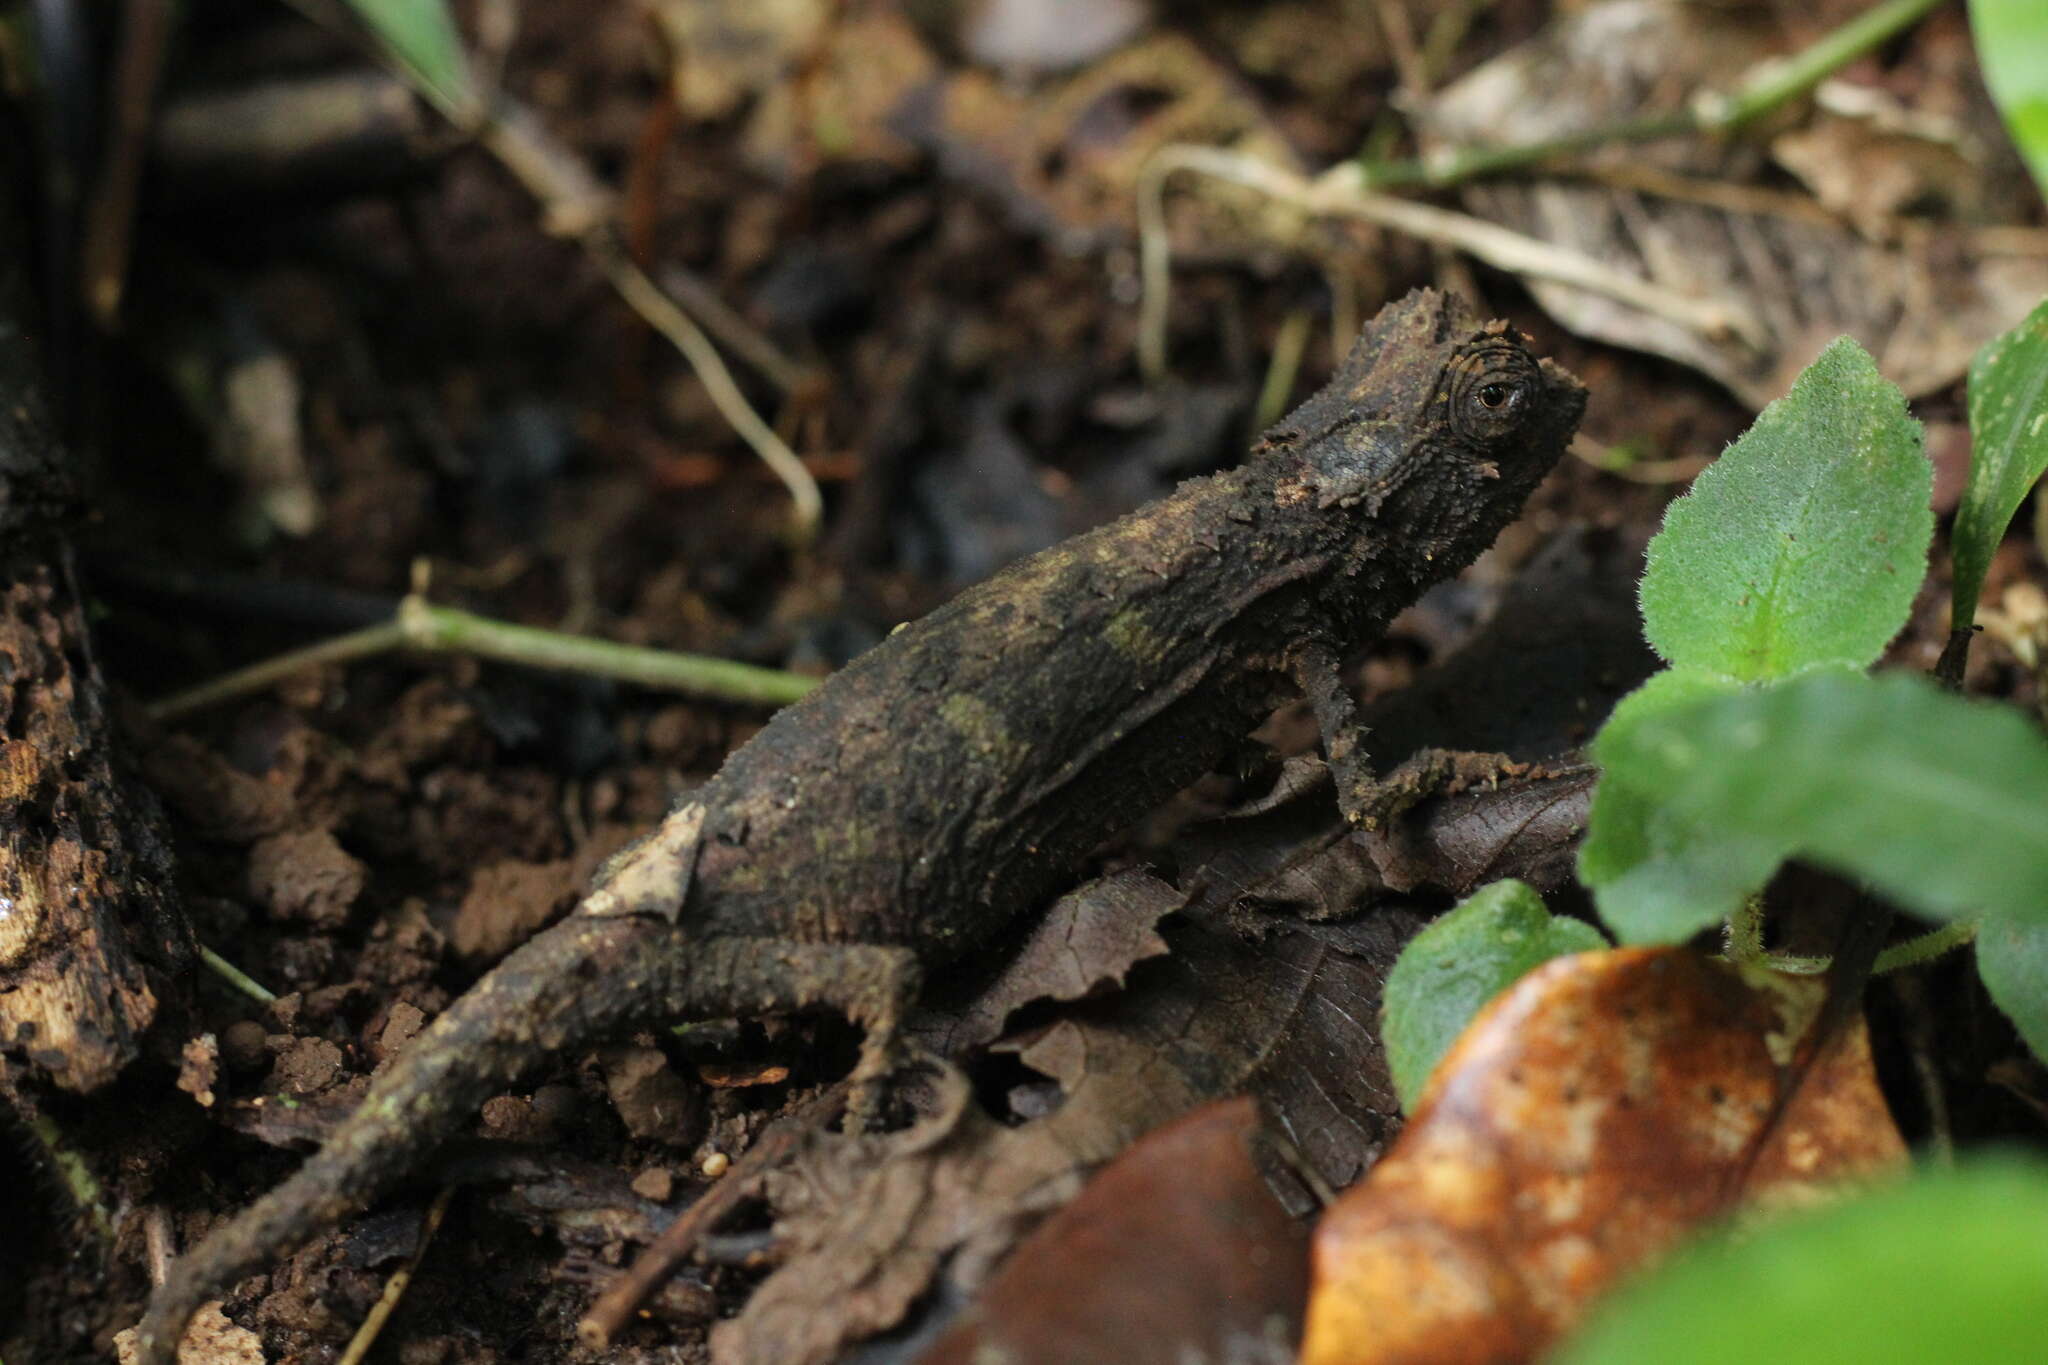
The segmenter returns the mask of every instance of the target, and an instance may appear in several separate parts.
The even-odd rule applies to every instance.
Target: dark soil
[[[505,62],[506,83],[610,183],[632,187],[627,216],[658,262],[687,266],[824,381],[789,400],[743,370],[749,392],[805,456],[827,491],[824,539],[800,554],[784,538],[788,504],[666,345],[649,335],[487,155],[456,146],[364,185],[191,196],[152,182],[139,224],[129,333],[93,354],[91,384],[68,395],[76,438],[102,474],[79,546],[110,683],[140,701],[375,619],[412,586],[495,618],[823,673],[1005,560],[1112,516],[1243,450],[1266,357],[1295,309],[1315,320],[1293,397],[1329,373],[1330,277],[1297,256],[1227,246],[1178,268],[1170,347],[1180,387],[1159,403],[1139,379],[1129,240],[1075,246],[937,146],[892,137],[867,156],[824,158],[802,138],[762,151],[757,94],[664,126],[659,48],[638,6],[533,0]],[[404,1042],[507,949],[566,912],[595,869],[758,728],[762,711],[475,661],[392,657],[317,671],[167,726],[129,708],[126,748],[170,814],[185,904],[199,939],[279,996],[267,1007],[202,974],[183,1015],[113,1092],[48,1106],[120,1207],[157,1210],[169,1247],[185,1247],[284,1175]],[[572,1057],[484,1107],[475,1136],[397,1198],[239,1288],[225,1307],[280,1359],[329,1362],[414,1251],[437,1189],[461,1183],[377,1357],[414,1364],[585,1359],[572,1331],[595,1288],[771,1120],[845,1072],[855,1038],[839,1024],[747,1022],[633,1037]],[[1624,447],[1687,472],[1742,430],[1750,415],[1710,383],[1672,365],[1582,343],[1549,322],[1513,278],[1439,259],[1414,241],[1355,231],[1332,249],[1366,308],[1427,282],[1476,292],[1592,387],[1583,451]],[[0,1340],[11,1362],[106,1356],[147,1292],[142,1233],[103,1247],[26,1139],[0,1160]],[[168,377],[191,327],[259,334],[296,372],[317,524],[290,536],[250,515],[251,481],[221,469]],[[1640,536],[1683,483],[1623,478],[1569,457],[1487,559],[1406,617],[1359,667],[1368,693],[1399,687],[1466,637],[1519,567],[1560,529],[1582,524]],[[1173,19],[1318,164],[1357,144],[1388,112],[1395,73],[1371,44],[1292,75],[1255,57],[1246,6],[1213,5]],[[2012,1043],[1965,971],[1876,995],[1883,1057],[1943,1019],[1937,1056],[1963,1136],[2021,1130],[2034,1119],[1983,1073]],[[295,20],[231,6],[186,34],[168,90],[353,61]],[[711,1262],[687,1268],[610,1360],[698,1360],[708,1324],[742,1300],[760,1272],[740,1250],[742,1223]],[[1536,28],[1543,5],[1496,5],[1460,69]],[[1897,657],[1931,665],[1943,625],[1931,591]],[[1986,648],[1972,688],[2025,693],[2023,670]],[[1911,1064],[1886,1074],[1908,1130],[1926,1131]],[[1182,814],[1142,825],[1139,852],[1163,846]],[[1113,146],[1131,112],[1110,108],[1091,135]],[[1960,414],[1954,395],[1919,406],[1930,419]]]

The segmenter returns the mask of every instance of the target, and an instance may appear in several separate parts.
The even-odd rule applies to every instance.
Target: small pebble
[[[231,1068],[238,1071],[252,1071],[269,1061],[265,1043],[267,1030],[257,1021],[244,1019],[229,1025],[221,1034],[221,1054]]]

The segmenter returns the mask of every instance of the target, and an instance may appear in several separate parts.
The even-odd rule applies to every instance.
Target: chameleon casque
[[[776,717],[642,842],[614,859],[576,913],[511,954],[451,1006],[373,1084],[360,1107],[296,1173],[178,1261],[141,1325],[141,1360],[164,1363],[190,1312],[225,1286],[370,1203],[492,1096],[546,1056],[637,1021],[833,1009],[866,1028],[853,1117],[887,1076],[896,1021],[922,979],[1043,906],[1095,846],[1219,762],[1297,689],[1313,703],[1346,815],[1367,819],[1373,787],[1337,668],[1424,590],[1486,549],[1568,445],[1585,402],[1583,386],[1498,322],[1481,325],[1457,297],[1421,290],[1387,306],[1371,322],[1330,384],[1267,433],[1239,468],[1196,480],[1127,517],[1019,562],[893,635]]]

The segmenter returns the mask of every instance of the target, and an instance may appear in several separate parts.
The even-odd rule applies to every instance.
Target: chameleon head
[[[1566,370],[1529,352],[1527,341],[1500,321],[1481,324],[1456,295],[1419,289],[1376,314],[1331,383],[1268,433],[1262,448],[1294,464],[1293,476],[1282,479],[1277,496],[1328,508],[1359,508],[1372,521],[1400,519],[1406,539],[1444,542],[1431,552],[1454,553],[1475,536],[1474,555],[1497,532],[1568,446],[1585,402],[1585,390]]]

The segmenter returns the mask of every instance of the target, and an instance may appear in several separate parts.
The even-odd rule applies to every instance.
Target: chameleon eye
[[[1531,397],[1539,388],[1534,365],[1522,351],[1497,344],[1467,357],[1452,385],[1453,421],[1460,432],[1470,439],[1489,442],[1508,440],[1518,432],[1531,406]]]

